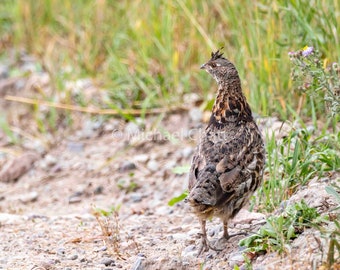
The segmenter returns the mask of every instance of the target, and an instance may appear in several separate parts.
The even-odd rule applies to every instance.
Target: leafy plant
[[[296,52],[289,52],[290,58],[293,64],[292,75],[292,79],[299,85],[298,90],[306,94],[308,98],[313,102],[313,99],[317,100],[323,99],[329,109],[331,116],[336,117],[340,112],[340,68],[338,63],[334,62],[329,66],[325,68],[319,52],[312,47],[306,47]],[[311,103],[313,107],[319,104]]]
[[[122,179],[117,182],[117,185],[120,190],[124,190],[127,193],[133,192],[137,190],[139,187],[139,186],[136,182],[131,179],[129,180]]]
[[[178,196],[172,198],[168,203],[169,206],[173,206],[178,203],[184,200],[188,195],[188,191],[184,191],[183,193]]]
[[[329,270],[337,262],[339,262],[340,258],[340,225],[339,221],[340,215],[338,211],[340,208],[340,187],[336,184],[333,186],[328,186],[325,188],[327,193],[328,193],[334,197],[338,204],[333,210],[332,208],[330,215],[331,216],[329,224],[332,225],[327,228],[320,228],[321,233],[328,243],[328,247],[326,263],[326,266]]]
[[[285,212],[278,216],[271,216],[266,220],[266,224],[261,227],[257,233],[241,240],[239,244],[247,248],[247,251],[260,253],[259,252],[275,251],[282,253],[289,249],[289,245],[292,239],[296,238],[298,234],[302,233],[306,227],[311,227],[321,223],[320,215],[317,212],[315,208],[310,208],[303,200],[293,205],[288,206],[285,211]]]

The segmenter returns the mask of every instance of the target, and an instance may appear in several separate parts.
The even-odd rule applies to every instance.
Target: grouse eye
[[[211,63],[211,67],[213,67],[213,68],[217,66],[217,64],[215,63]]]

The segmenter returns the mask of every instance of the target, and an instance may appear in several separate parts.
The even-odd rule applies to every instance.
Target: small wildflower
[[[310,55],[312,52],[313,54],[314,48],[314,47],[305,46],[302,50],[302,56],[306,57]]]
[[[311,86],[311,84],[306,82],[307,83],[304,83],[303,87],[304,85],[304,89],[309,89]]]

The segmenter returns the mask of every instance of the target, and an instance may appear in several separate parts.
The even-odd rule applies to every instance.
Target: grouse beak
[[[200,69],[206,69],[206,62],[204,65],[203,63],[200,67]]]

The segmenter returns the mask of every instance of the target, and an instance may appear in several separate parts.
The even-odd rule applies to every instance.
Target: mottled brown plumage
[[[244,205],[248,202],[250,197],[261,183],[265,157],[265,152],[262,138],[259,130],[253,119],[251,110],[242,91],[239,75],[234,65],[218,51],[211,54],[211,59],[200,67],[212,75],[218,85],[218,91],[209,124],[202,134],[192,161],[189,178],[189,194],[188,198],[194,213],[198,216],[202,229],[202,245],[199,254],[203,251],[207,251],[209,247],[214,249],[208,242],[206,232],[206,220],[214,216],[218,217],[223,221],[224,229],[223,239],[228,239],[228,221],[235,216]]]

